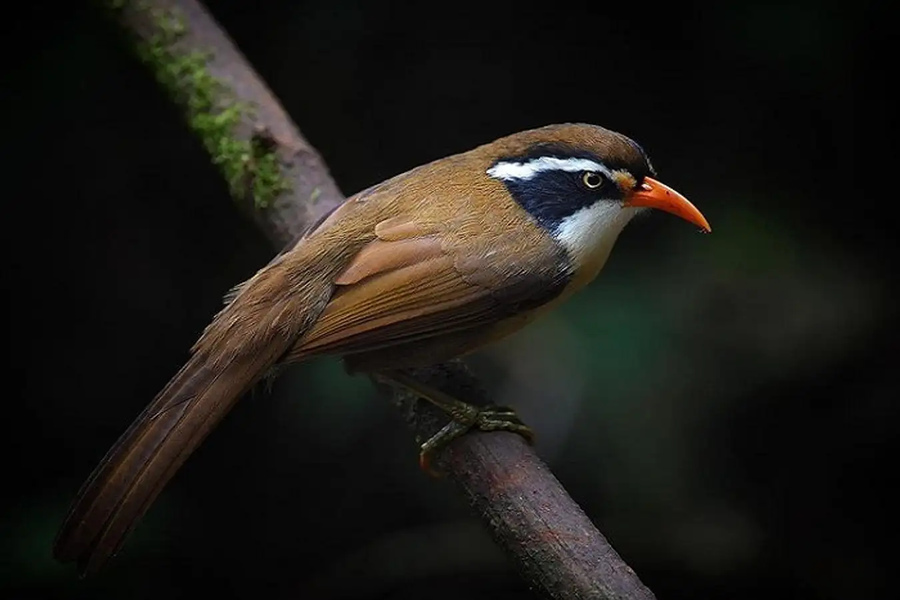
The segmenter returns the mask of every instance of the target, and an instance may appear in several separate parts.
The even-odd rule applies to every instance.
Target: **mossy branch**
[[[233,196],[279,248],[287,244],[329,209],[344,201],[318,154],[310,147],[280,105],[207,11],[195,0],[107,0],[102,3],[132,39],[137,53],[184,112],[186,119],[224,175]],[[654,597],[589,520],[531,448],[518,435],[500,432],[466,434],[435,456],[435,463],[459,485],[474,509],[535,592],[544,597],[558,599],[589,599],[648,600]],[[416,379],[474,403],[489,403],[483,390],[462,363],[458,362],[410,372]],[[428,439],[445,423],[446,417],[430,405],[406,394],[384,390],[402,410],[418,441]]]
[[[322,160],[303,138],[266,87],[249,67],[244,59],[199,3],[159,0],[106,0],[101,3],[130,36],[136,54],[183,112],[187,123],[222,173],[232,196],[279,244],[287,243],[302,226],[311,221],[310,216],[321,204],[335,205],[344,199],[329,176]]]

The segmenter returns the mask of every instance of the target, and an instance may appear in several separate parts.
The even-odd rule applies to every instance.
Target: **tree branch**
[[[233,198],[279,248],[292,241],[323,214],[344,200],[319,155],[306,141],[270,91],[203,6],[195,0],[105,0],[103,4],[129,36],[139,56],[170,94],[226,179]],[[583,598],[645,600],[654,597],[588,519],[532,449],[517,435],[501,432],[487,434],[475,432],[460,437],[435,457],[436,464],[460,486],[477,513],[512,559],[530,586],[542,596],[557,599]],[[488,403],[482,388],[461,361],[410,372],[419,380],[473,403]],[[384,390],[401,409],[420,444],[445,425],[446,417],[430,405],[406,393]]]

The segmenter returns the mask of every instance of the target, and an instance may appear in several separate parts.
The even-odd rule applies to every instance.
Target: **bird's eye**
[[[603,177],[599,173],[591,171],[587,171],[582,174],[582,181],[584,185],[588,188],[593,190],[600,188],[603,184]]]

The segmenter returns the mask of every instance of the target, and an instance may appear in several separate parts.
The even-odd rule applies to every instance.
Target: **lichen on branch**
[[[170,96],[184,110],[189,126],[202,142],[214,163],[222,172],[232,196],[243,200],[249,195],[257,209],[269,208],[278,196],[290,190],[290,184],[283,174],[276,148],[264,129],[256,131],[248,139],[237,134],[238,126],[254,119],[254,107],[233,97],[228,85],[211,74],[207,67],[213,56],[211,50],[177,51],[177,44],[187,31],[185,21],[175,8],[152,8],[139,0],[108,0],[105,4],[116,11],[127,10],[148,11],[154,32],[135,42],[138,57],[147,65]]]

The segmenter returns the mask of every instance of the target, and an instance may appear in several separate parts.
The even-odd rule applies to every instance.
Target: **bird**
[[[78,492],[54,542],[53,555],[61,562],[76,562],[81,575],[97,571],[112,556],[178,469],[242,396],[275,368],[324,355],[340,356],[349,372],[375,374],[417,391],[403,370],[437,364],[466,355],[523,327],[596,279],[622,230],[637,214],[654,208],[678,216],[707,233],[712,229],[700,211],[682,195],[659,181],[644,149],[627,136],[589,123],[559,123],[510,134],[470,150],[426,163],[368,188],[348,198],[244,282],[228,293],[224,305],[194,343],[187,361],[115,443]],[[474,409],[468,426],[528,432],[512,414],[498,411],[497,418],[478,419],[480,409]],[[420,394],[459,418],[459,407],[472,408],[459,399],[441,399],[425,390]]]

